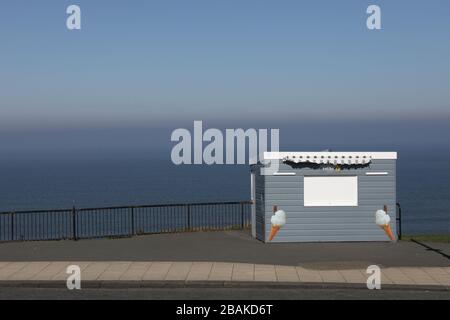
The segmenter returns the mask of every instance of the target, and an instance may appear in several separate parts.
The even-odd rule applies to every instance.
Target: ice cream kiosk
[[[323,242],[356,241],[397,241],[396,212],[396,152],[325,152],[265,152],[259,163],[251,166],[252,224],[252,235],[259,240],[267,243],[286,242]]]

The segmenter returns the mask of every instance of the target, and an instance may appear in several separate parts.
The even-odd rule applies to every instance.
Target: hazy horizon
[[[203,121],[203,131],[209,128],[218,128],[224,133],[226,128],[256,128],[280,129],[280,151],[317,151],[327,149],[350,151],[400,151],[404,150],[422,153],[428,151],[448,153],[450,129],[445,120],[430,122],[411,122],[381,121],[315,122],[293,121],[289,123],[274,122],[275,126],[271,128],[267,123],[224,122]],[[141,127],[115,127],[40,129],[16,131],[10,131],[0,130],[0,144],[2,151],[0,158],[3,162],[14,161],[18,159],[61,158],[88,159],[92,156],[110,155],[123,153],[122,157],[130,156],[151,155],[156,158],[166,158],[170,163],[170,153],[172,148],[177,143],[170,140],[173,129],[182,128],[187,128],[193,136],[193,120],[178,123],[174,123],[174,127],[153,126]],[[209,143],[205,142],[204,147]]]

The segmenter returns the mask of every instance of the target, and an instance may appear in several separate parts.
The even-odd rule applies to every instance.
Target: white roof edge
[[[326,151],[322,152],[264,152],[264,160],[279,160],[283,159],[287,157],[300,156],[335,156],[339,157],[346,156],[366,156],[372,159],[377,160],[397,160],[397,152],[329,152]]]

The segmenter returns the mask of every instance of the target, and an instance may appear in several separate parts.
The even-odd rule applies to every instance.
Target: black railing
[[[402,211],[400,203],[396,203],[397,213],[397,229],[398,239],[401,240],[402,236]]]
[[[204,230],[215,230],[242,229],[250,226],[251,206],[251,201],[234,202],[170,204],[113,207],[91,208],[78,208],[51,210],[18,211],[12,212],[0,212],[0,242],[20,241],[59,240],[69,239],[76,240],[81,239],[111,237],[128,237],[136,235]]]

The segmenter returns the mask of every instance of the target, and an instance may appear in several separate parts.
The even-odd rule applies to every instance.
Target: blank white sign
[[[358,181],[357,176],[316,176],[312,177],[304,177],[304,206],[358,206]]]

